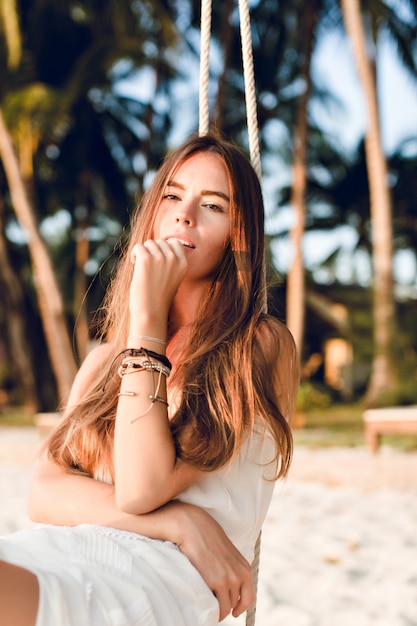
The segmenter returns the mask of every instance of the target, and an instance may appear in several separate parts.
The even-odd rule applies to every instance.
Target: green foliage
[[[296,410],[300,412],[307,412],[325,408],[329,406],[331,402],[331,397],[329,393],[321,390],[316,386],[308,382],[302,382],[298,392],[296,406]]]
[[[3,426],[34,426],[35,424],[34,417],[26,413],[18,408],[12,410],[8,409],[6,413],[0,415],[0,428]]]
[[[296,447],[300,445],[317,448],[328,447],[347,447],[366,446],[363,416],[364,407],[358,403],[330,403],[327,407],[317,408],[306,412],[304,416],[305,423],[302,429],[293,431],[294,441]],[[381,440],[381,445],[387,445],[403,451],[417,451],[417,436],[411,435],[382,435]]]
[[[400,406],[417,405],[417,380],[406,380],[399,383],[391,390],[388,391],[381,394],[373,404],[373,408],[378,408],[394,406]]]
[[[51,249],[71,323],[78,312],[74,300],[76,242],[82,232],[89,233],[89,261],[85,284],[106,259],[110,259],[87,295],[89,312],[98,309],[111,269],[117,260],[116,240],[144,186],[144,176],[155,168],[166,149],[170,130],[179,118],[175,103],[185,108],[180,114],[182,125],[189,111],[194,111],[196,120],[188,126],[197,127],[197,85],[182,87],[181,100],[171,98],[176,78],[188,76],[188,59],[199,60],[200,1],[82,0],[72,3],[47,0],[24,2],[0,0],[0,98],[20,156],[34,149],[32,197],[40,222],[64,212],[69,218],[68,228]],[[283,170],[290,161],[296,102],[304,82],[300,79],[305,3],[300,0],[264,0],[250,4],[258,111],[263,160],[274,184],[276,216],[272,238],[288,237],[279,209],[289,199]],[[371,254],[368,185],[363,141],[349,157],[318,128],[312,128],[310,119],[308,155],[309,165],[307,231],[334,231],[348,225],[357,233],[357,249]],[[216,93],[217,83],[225,79],[221,128],[227,136],[246,146],[246,122],[238,12],[233,3],[213,3],[213,41],[216,51],[210,93]],[[336,265],[341,261],[337,249],[320,268],[310,268],[311,288],[320,289],[316,270],[325,268],[327,297],[348,307],[354,357],[353,380],[354,392],[361,393],[366,384],[373,353],[371,292],[358,285],[359,278],[352,269],[351,284],[344,290],[336,283]],[[395,249],[417,251],[415,148],[410,144],[390,157],[390,176],[394,206]],[[386,2],[370,3],[384,14],[378,18],[381,27],[388,28],[405,65],[414,72],[415,63],[407,48],[416,20],[406,24]],[[36,308],[30,266],[24,241],[8,241],[14,267],[23,280],[32,311]],[[296,407],[303,412],[331,408],[331,394],[314,383],[302,383]],[[324,341],[335,330],[307,309],[306,355],[320,351]],[[338,3],[323,0],[317,38],[341,24]],[[401,346],[417,347],[413,303],[407,303],[407,324],[401,319]],[[399,404],[415,402],[413,370],[410,365],[402,380],[413,379],[384,401]],[[12,206],[0,166],[0,192],[5,204],[2,224],[13,227]],[[275,297],[280,318],[285,320],[283,289],[280,284]],[[154,94],[146,99],[141,92],[154,83]],[[323,99],[323,92],[315,86],[312,97]],[[118,89],[134,82],[137,92]]]

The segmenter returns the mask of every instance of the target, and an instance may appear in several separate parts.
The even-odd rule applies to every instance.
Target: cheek
[[[220,262],[224,255],[225,251],[226,248],[230,240],[229,234],[225,234],[223,238],[218,240],[215,246],[213,246],[211,257],[213,260],[216,259],[216,263]]]
[[[156,216],[153,224],[151,232],[151,238],[156,239],[160,238],[161,228],[161,220],[160,216]]]

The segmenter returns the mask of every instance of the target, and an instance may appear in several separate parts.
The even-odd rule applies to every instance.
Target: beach
[[[349,448],[311,448],[297,445],[289,477],[277,484],[269,512],[263,528],[256,626],[417,626],[417,452],[398,452],[384,445],[374,457],[365,447]],[[43,440],[39,431],[34,428],[0,427],[0,535],[31,525],[26,513],[26,503],[32,463]]]

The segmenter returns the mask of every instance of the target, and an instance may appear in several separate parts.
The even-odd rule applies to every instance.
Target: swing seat
[[[417,434],[417,405],[412,406],[389,407],[374,409],[369,409],[363,412],[363,417],[365,428],[365,436],[370,450],[374,455],[378,452],[381,434]]]

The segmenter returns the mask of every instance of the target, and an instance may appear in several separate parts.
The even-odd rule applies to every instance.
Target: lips
[[[177,235],[171,235],[167,237],[166,236],[166,241],[168,241],[171,239],[175,239],[179,241],[186,248],[191,249],[195,249],[195,245],[194,244],[190,239]]]

